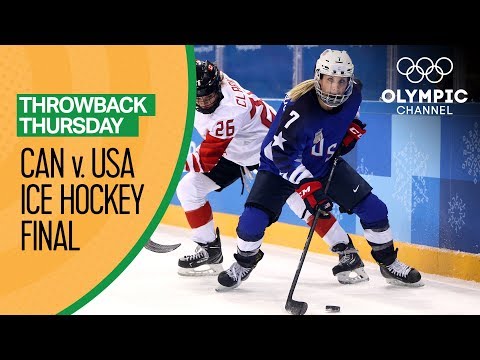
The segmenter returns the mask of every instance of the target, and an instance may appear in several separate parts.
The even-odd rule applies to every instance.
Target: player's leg
[[[220,191],[227,187],[240,177],[240,166],[223,158],[218,163],[209,173],[199,173],[191,172],[185,175],[178,184],[177,191],[177,195],[184,211],[188,222],[192,230],[192,240],[198,244],[194,254],[187,255],[179,259],[178,263],[179,267],[178,272],[181,275],[189,275],[193,276],[202,275],[215,275],[223,270],[222,264],[223,259],[219,229],[215,229],[212,209],[207,199],[207,195],[213,191]]]
[[[421,286],[425,284],[421,281],[421,275],[419,271],[411,267],[400,261],[397,257],[398,249],[394,248],[393,236],[391,230],[388,219],[388,211],[386,206],[375,194],[371,193],[352,209],[359,216],[361,225],[364,229],[364,233],[365,237],[372,248],[371,255],[379,265],[382,276],[386,279],[387,283],[395,285],[416,286]]]
[[[381,272],[388,282],[400,285],[419,286],[424,284],[420,282],[421,277],[420,273],[415,269],[408,266],[397,259],[397,253],[398,249],[394,250],[393,238],[388,220],[388,213],[386,205],[371,192],[372,188],[347,162],[342,159],[337,164],[329,190],[329,196],[346,211],[350,213],[354,213],[360,218],[360,222],[364,230],[364,234],[366,239],[372,248],[371,254],[380,267]]]
[[[262,243],[266,228],[278,220],[286,200],[294,190],[293,185],[281,177],[267,171],[259,171],[256,176],[255,180],[246,202],[244,210],[239,219],[237,230],[237,251],[234,255],[236,262],[227,270],[219,274],[218,281],[220,285],[217,289],[219,291],[227,290],[235,288],[239,286],[241,282],[247,279],[252,271],[263,257],[263,253],[260,249]]]
[[[333,267],[332,271],[334,276],[336,276],[338,281],[343,284],[352,284],[370,280],[364,269],[364,264],[359,255],[350,237],[340,225],[334,216],[330,212],[330,218],[325,219],[319,218],[316,226],[315,231],[328,245],[331,251],[338,254],[339,258],[339,263]],[[298,194],[295,192],[287,199],[287,203],[295,214],[311,226],[313,221],[314,215],[307,210],[304,202]]]

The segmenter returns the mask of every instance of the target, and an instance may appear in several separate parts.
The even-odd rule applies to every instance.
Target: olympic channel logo
[[[453,70],[453,62],[447,57],[441,57],[434,63],[430,58],[426,57],[422,57],[418,59],[416,63],[409,57],[401,57],[397,62],[396,66],[398,72],[402,75],[406,76],[409,81],[414,84],[419,83],[426,78],[430,83],[434,84],[438,83],[443,80],[444,76],[449,75]],[[446,60],[449,65],[449,70],[445,71],[439,64],[442,60]],[[409,76],[415,71],[420,75],[419,79],[413,79]],[[425,69],[419,64],[424,60],[431,64]],[[406,63],[410,65],[404,72],[400,68],[401,63],[405,64]],[[429,77],[434,71],[439,75],[438,79],[433,79]]]

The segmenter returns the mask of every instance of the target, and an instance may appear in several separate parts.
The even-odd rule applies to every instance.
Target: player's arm
[[[340,151],[340,155],[344,155],[350,152],[355,146],[357,142],[366,132],[366,123],[363,123],[360,119],[360,105],[355,116],[348,128],[346,133],[342,141],[342,146]],[[361,91],[363,85],[359,79],[354,79],[354,87],[357,91]]]
[[[295,185],[296,191],[304,201],[306,208],[313,214],[319,206],[325,212],[332,210],[332,203],[325,194],[322,183],[318,179],[314,178],[311,172],[298,159],[300,159],[307,141],[307,137],[304,130],[305,125],[299,111],[293,109],[287,110],[283,115],[272,146],[272,152],[273,160],[277,167],[280,171],[280,175]],[[321,216],[324,217],[329,217],[328,213]]]
[[[359,118],[355,117],[349,126],[347,131],[342,141],[342,146],[340,151],[340,155],[344,155],[350,152],[355,146],[357,142],[366,132],[366,124],[362,122]]]
[[[275,133],[273,141],[271,145],[272,160],[279,170],[282,177],[296,185],[303,179],[307,177],[312,177],[310,171],[302,164],[300,159],[306,144],[306,137],[304,129],[304,125],[300,110],[293,106],[285,110],[281,115],[280,123]]]
[[[218,121],[213,129],[207,133],[206,137],[192,153],[188,154],[185,166],[185,171],[202,172],[209,172],[216,166],[228,146],[238,131],[238,122],[232,119]]]

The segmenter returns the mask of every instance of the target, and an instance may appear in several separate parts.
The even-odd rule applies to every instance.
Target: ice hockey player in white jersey
[[[262,143],[277,112],[269,105],[250,91],[246,90],[236,81],[218,69],[216,65],[208,61],[196,60],[196,108],[194,126],[203,139],[194,152],[188,155],[185,166],[187,173],[178,184],[177,195],[192,231],[193,241],[198,244],[194,254],[183,256],[178,262],[180,275],[194,276],[205,275],[216,275],[221,272],[223,259],[219,229],[214,227],[213,212],[206,195],[214,191],[221,191],[239,179],[248,187],[248,177],[252,178],[251,171],[258,168]],[[301,197],[295,192],[286,200],[289,207],[307,223],[312,217]],[[349,276],[352,269],[345,270],[341,261],[332,271],[341,283],[353,283],[368,280],[368,276],[362,270],[362,276]],[[321,220],[315,229],[318,235],[328,242],[329,236],[328,230],[332,228],[332,224],[335,220],[333,215],[326,221]],[[355,268],[363,270],[363,262],[358,257]]]
[[[221,191],[239,179],[245,188],[253,177],[251,171],[258,168],[261,144],[275,115],[275,110],[251,92],[241,87],[238,82],[219,70],[217,66],[209,61],[196,60],[197,93],[194,126],[203,139],[194,152],[188,155],[185,166],[187,173],[178,184],[177,195],[192,231],[193,239],[198,245],[194,254],[179,258],[179,275],[214,275],[223,270],[222,265],[223,259],[220,240],[219,229],[214,226],[212,209],[206,195],[214,191]]]

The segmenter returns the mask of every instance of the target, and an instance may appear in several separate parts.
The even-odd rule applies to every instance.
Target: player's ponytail
[[[309,79],[302,82],[298,84],[293,88],[289,91],[288,90],[287,95],[291,100],[295,101],[315,87],[315,82],[317,81],[313,79]]]

